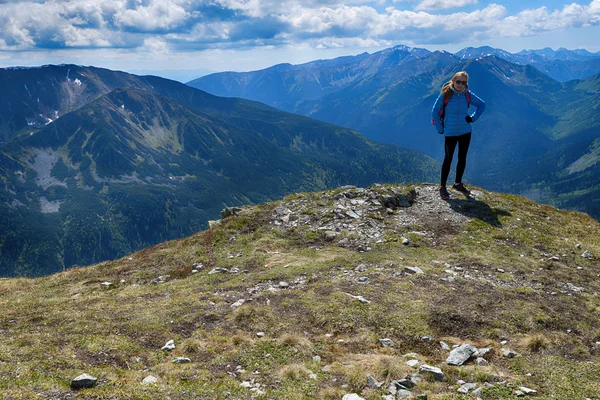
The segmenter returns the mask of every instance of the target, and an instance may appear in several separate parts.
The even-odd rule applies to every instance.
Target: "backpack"
[[[445,109],[448,103],[450,98],[452,95],[448,96],[445,96],[442,108],[440,110],[439,114],[442,125],[443,127],[444,123],[445,113]],[[468,107],[470,107],[471,99],[470,93],[468,89],[467,89],[465,93],[466,98]],[[431,122],[434,126],[436,124],[432,118]]]

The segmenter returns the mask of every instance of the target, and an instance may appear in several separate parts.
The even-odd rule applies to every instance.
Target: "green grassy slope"
[[[231,398],[302,399],[340,399],[346,393],[359,393],[366,399],[381,399],[390,381],[410,377],[416,384],[410,391],[436,400],[465,398],[456,392],[462,381],[478,385],[481,399],[516,399],[520,385],[537,390],[537,399],[573,399],[598,398],[600,365],[600,313],[599,286],[600,224],[585,214],[558,210],[516,196],[477,190],[472,198],[454,197],[448,202],[438,201],[434,186],[379,185],[365,189],[347,187],[324,192],[292,194],[282,200],[246,208],[206,230],[184,239],[163,243],[118,260],[35,279],[0,280],[0,397],[10,399],[66,398],[87,399]],[[441,349],[440,340],[450,345],[466,343],[490,348],[485,366],[470,361],[459,367],[445,364],[449,351]],[[70,380],[84,372],[100,379],[94,388],[74,392],[69,388]],[[440,383],[427,374],[414,375],[423,363],[440,367],[447,379]],[[367,374],[386,384],[380,389],[367,388]],[[173,351],[160,350],[169,339],[176,342]],[[141,380],[152,374],[159,381],[145,386]],[[394,347],[382,347],[377,340],[391,338]],[[179,365],[172,362],[177,357],[187,357],[192,362]],[[506,348],[519,354],[512,359],[502,356]],[[422,274],[407,273],[407,267],[420,267]],[[412,357],[418,360],[416,368],[405,364]],[[370,303],[362,303],[352,296],[362,296]],[[216,268],[223,268],[228,272],[210,273]]]

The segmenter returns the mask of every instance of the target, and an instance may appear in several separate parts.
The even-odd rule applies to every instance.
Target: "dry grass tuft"
[[[236,309],[229,318],[239,329],[246,330],[263,331],[270,327],[274,318],[274,317],[270,310],[264,307],[252,305],[244,305]]]
[[[313,348],[313,343],[309,339],[302,335],[298,334],[283,334],[278,340],[281,345],[284,346],[294,347],[298,349],[302,349],[309,350]]]
[[[401,378],[405,375],[407,370],[404,360],[391,356],[380,356],[376,358],[374,371],[376,376],[378,379],[388,381]]]
[[[288,380],[297,381],[308,379],[312,372],[303,365],[299,364],[292,364],[290,365],[285,365],[278,371],[278,375],[284,380]]]
[[[232,343],[236,346],[240,346],[251,345],[254,343],[253,339],[248,336],[248,335],[241,334],[237,334],[232,337]]]
[[[322,389],[317,393],[317,397],[318,399],[327,400],[338,400],[342,398],[346,393],[343,389],[335,387],[328,387],[323,389]]]
[[[545,336],[541,334],[537,334],[530,336],[526,337],[523,341],[524,345],[530,352],[534,353],[538,353],[548,348],[551,344],[549,339]]]
[[[180,347],[181,349],[184,354],[197,354],[203,351],[206,347],[205,343],[200,340],[190,338],[182,342]]]

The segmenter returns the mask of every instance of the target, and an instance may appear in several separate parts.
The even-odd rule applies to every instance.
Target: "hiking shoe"
[[[461,183],[454,183],[453,185],[453,189],[457,190],[465,194],[470,194],[470,191]]]
[[[440,196],[442,200],[448,200],[450,197],[450,195],[445,186],[441,186],[439,192],[440,190]]]

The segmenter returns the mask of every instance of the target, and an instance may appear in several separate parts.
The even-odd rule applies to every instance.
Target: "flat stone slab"
[[[420,367],[419,371],[422,373],[429,373],[433,374],[434,380],[437,381],[444,381],[445,379],[445,375],[440,368],[435,367],[431,366],[425,364]]]
[[[85,373],[80,375],[72,380],[70,386],[71,388],[76,390],[88,388],[91,388],[95,386],[98,380],[97,378]]]
[[[477,352],[477,348],[470,344],[463,344],[458,347],[452,350],[446,361],[448,365],[460,366],[467,362],[471,357],[471,356]]]

